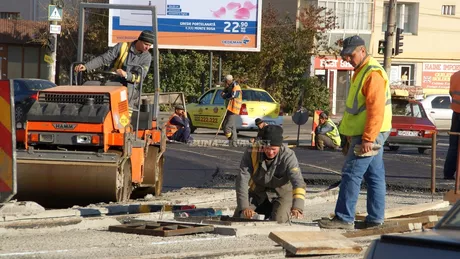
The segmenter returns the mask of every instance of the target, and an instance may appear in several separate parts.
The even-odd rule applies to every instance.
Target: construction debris
[[[167,237],[174,236],[192,234],[212,232],[214,231],[214,227],[209,225],[195,224],[180,222],[168,222],[158,221],[156,222],[153,221],[149,222],[142,222],[127,224],[113,226],[109,226],[109,231],[116,232],[138,234],[143,235],[147,235]]]
[[[356,243],[348,239],[339,233],[335,232],[303,232],[270,232],[269,238],[281,246],[293,255],[315,255],[338,254],[356,254],[361,252],[364,249]]]

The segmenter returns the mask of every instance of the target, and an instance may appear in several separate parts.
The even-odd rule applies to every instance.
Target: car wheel
[[[390,151],[397,151],[399,148],[399,146],[389,146]]]
[[[425,151],[428,149],[426,148],[418,148],[418,153],[421,154],[425,154]]]
[[[189,118],[190,124],[190,129],[191,133],[194,133],[195,132],[197,128],[193,126],[193,124],[190,116],[187,112],[187,117]]]

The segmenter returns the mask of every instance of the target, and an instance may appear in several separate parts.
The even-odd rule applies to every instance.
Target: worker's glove
[[[292,218],[297,219],[302,219],[303,217],[303,212],[300,210],[295,208],[291,208],[291,214]]]
[[[255,214],[256,216],[256,212],[254,210],[247,208],[249,209],[245,209],[240,213],[242,214],[244,218],[251,219]]]

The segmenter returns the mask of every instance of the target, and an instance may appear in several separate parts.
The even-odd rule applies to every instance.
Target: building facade
[[[407,0],[397,2],[396,18],[397,22],[397,27],[403,29],[403,53],[392,57],[392,68],[390,74],[392,89],[404,89],[414,95],[440,93],[448,93],[450,76],[460,69],[460,44],[456,43],[460,40],[460,17],[456,10],[456,6],[460,4],[460,0],[421,0],[417,1]],[[354,35],[360,35],[366,42],[370,54],[383,64],[383,55],[378,53],[379,40],[384,40],[384,33],[387,29],[388,1],[380,0],[284,0],[282,5],[274,3],[273,7],[280,6],[281,10],[286,10],[292,13],[293,8],[311,5],[322,7],[332,10],[336,18],[337,28],[327,32],[328,44],[331,46],[341,39]],[[331,56],[315,57],[314,67],[316,76],[325,77],[331,94],[331,110],[333,114],[342,113],[351,74],[353,69],[348,66],[339,57]],[[266,2],[279,2],[275,0],[265,0]]]
[[[0,19],[22,20],[26,20],[39,21],[47,20],[48,5],[50,4],[50,0],[17,0],[12,4],[13,1],[9,1],[3,0],[5,1],[0,1]]]

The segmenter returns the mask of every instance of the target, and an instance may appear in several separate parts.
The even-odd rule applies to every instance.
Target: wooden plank
[[[385,212],[385,219],[391,218],[418,213],[429,210],[434,210],[448,207],[450,202],[446,201],[436,201],[436,202],[420,204],[411,205],[402,207],[386,209]],[[367,213],[360,213],[356,215],[355,219],[358,220],[364,220],[367,215]]]
[[[421,223],[407,223],[409,224],[399,225],[392,225],[384,226],[379,228],[369,229],[354,231],[350,231],[343,234],[344,237],[351,238],[369,236],[376,235],[380,235],[394,233],[398,233],[409,232],[415,230],[419,230],[423,227]]]
[[[289,252],[294,255],[313,255],[336,254],[356,254],[362,252],[362,247],[356,243],[346,238],[338,232],[305,232],[302,231],[298,232],[272,232],[269,234],[269,238],[280,245]]]
[[[402,225],[412,223],[420,223],[424,224],[425,223],[436,222],[439,220],[437,215],[431,215],[429,216],[418,217],[412,218],[401,218],[389,219],[385,221],[385,225]]]
[[[431,229],[435,227],[437,223],[438,222],[431,222],[423,224],[423,229]]]
[[[213,226],[197,224],[178,223],[166,222],[147,222],[143,223],[137,223],[109,226],[109,231],[114,232],[128,233],[144,235],[161,236],[167,237],[172,236],[192,234],[200,233],[213,232],[214,228]]]
[[[448,211],[449,210],[426,210],[428,211],[423,211],[423,212],[406,215],[402,216],[396,217],[393,219],[404,218],[420,217],[427,216],[437,216],[440,218],[444,216]]]

